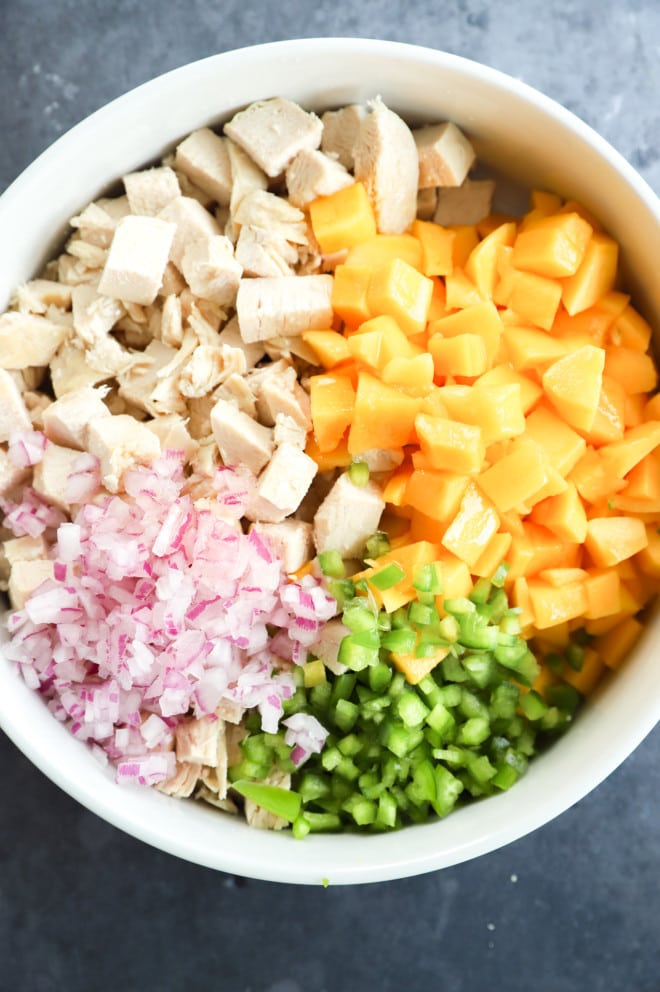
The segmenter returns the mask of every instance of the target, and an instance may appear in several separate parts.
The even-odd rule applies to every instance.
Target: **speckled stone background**
[[[231,992],[591,992],[659,992],[660,983],[660,733],[657,729],[610,779],[572,810],[526,839],[476,861],[425,877],[358,888],[305,889],[238,879],[193,866],[154,851],[98,820],[49,783],[0,732],[0,992],[144,992],[185,989]],[[420,43],[477,59],[533,84],[578,114],[610,140],[660,193],[660,4],[655,0],[432,0],[336,2],[240,0],[0,0],[0,191],[61,132],[116,95],[165,70],[212,53],[252,43],[300,36],[359,35]]]

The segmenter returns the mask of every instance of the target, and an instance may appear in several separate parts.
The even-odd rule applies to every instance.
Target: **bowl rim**
[[[131,802],[123,805],[124,789],[119,789],[107,775],[92,787],[71,777],[67,765],[42,746],[36,734],[31,735],[0,692],[0,726],[36,767],[85,807],[136,838],[189,861],[236,874],[273,881],[315,884],[327,877],[334,884],[381,881],[419,874],[450,866],[497,849],[524,836],[560,814],[589,793],[627,757],[660,720],[660,701],[647,705],[640,719],[627,721],[614,750],[594,755],[593,764],[576,779],[569,774],[570,757],[560,760],[561,796],[539,797],[532,778],[522,778],[514,791],[530,799],[511,822],[509,794],[488,798],[489,819],[486,831],[473,838],[463,827],[471,822],[469,811],[484,807],[479,803],[453,813],[443,824],[456,823],[449,831],[452,842],[442,847],[427,838],[440,824],[409,828],[419,843],[408,846],[387,841],[403,834],[362,837],[351,835],[312,837],[294,848],[286,848],[283,843],[296,843],[287,837],[253,831],[227,817],[227,828],[218,832],[240,841],[236,850],[201,850],[198,842],[187,835],[184,809],[190,806],[158,795],[172,827],[167,831],[148,817],[154,799],[132,793]],[[660,224],[660,202],[651,188],[616,149],[581,119],[545,94],[501,71],[464,57],[417,45],[374,39],[332,37],[295,39],[253,45],[213,55],[169,70],[118,96],[79,122],[43,151],[0,195],[0,224],[38,181],[42,170],[98,129],[120,117],[126,108],[172,90],[182,78],[200,80],[245,61],[255,66],[274,57],[293,60],[308,55],[310,49],[327,56],[370,55],[386,60],[394,59],[420,71],[425,65],[446,68],[522,100],[569,131],[601,155]],[[590,700],[591,712],[603,720],[603,711],[614,709],[600,693]],[[571,730],[571,738],[588,735],[589,713],[585,713]],[[17,678],[17,695],[31,694],[32,700],[24,699],[26,709],[43,702]],[[60,726],[63,753],[81,746]],[[624,670],[616,675],[623,685],[631,683]],[[534,766],[542,767],[546,754],[534,760]],[[217,813],[209,808],[203,812],[217,821]],[[645,636],[647,653],[651,651],[650,638]]]

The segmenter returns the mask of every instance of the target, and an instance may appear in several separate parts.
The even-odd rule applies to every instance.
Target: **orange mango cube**
[[[314,235],[323,253],[330,254],[349,248],[372,237],[377,233],[375,216],[364,185],[359,181],[328,196],[320,197],[309,204],[310,221]]]
[[[433,292],[433,281],[422,275],[406,262],[396,258],[373,270],[367,293],[367,302],[372,315],[387,314],[395,318],[402,330],[409,336],[417,334],[424,330]]]

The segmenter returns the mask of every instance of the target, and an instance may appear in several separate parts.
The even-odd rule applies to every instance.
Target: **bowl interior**
[[[480,160],[527,187],[550,189],[581,200],[619,241],[634,300],[656,326],[660,326],[660,284],[655,271],[660,251],[660,208],[651,190],[607,143],[561,107],[515,80],[466,60],[422,48],[356,39],[320,39],[278,43],[227,53],[173,71],[116,100],[70,131],[28,168],[0,200],[0,309],[4,308],[15,286],[35,274],[62,238],[68,219],[125,173],[157,159],[194,128],[227,119],[237,109],[255,99],[283,94],[317,111],[380,96],[411,123],[451,119],[474,141]],[[260,832],[200,804],[178,802],[151,790],[115,786],[111,774],[57,723],[4,659],[0,658],[0,726],[41,770],[76,799],[117,826],[159,848],[204,865],[251,877],[302,883],[344,883],[390,879],[448,866],[497,848],[541,825],[584,796],[624,759],[660,719],[653,643],[658,615],[654,616],[627,666],[592,697],[569,734],[533,763],[529,773],[511,792],[459,810],[444,821],[379,836],[314,836],[298,844],[287,834]]]

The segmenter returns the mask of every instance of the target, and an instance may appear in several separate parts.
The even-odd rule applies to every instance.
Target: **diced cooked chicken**
[[[307,440],[307,429],[291,417],[284,413],[280,412],[276,414],[275,419],[273,435],[275,444],[279,445],[286,442],[304,450]]]
[[[304,149],[316,149],[320,145],[323,128],[321,121],[315,114],[304,111],[300,106],[285,98],[277,97],[269,100],[255,102],[237,114],[225,126],[225,134],[242,147],[264,172],[272,178],[282,173],[297,154]]]
[[[318,197],[331,195],[341,189],[353,184],[355,180],[341,163],[320,151],[305,149],[298,154],[286,170],[286,179],[289,201],[297,207],[303,207]]]
[[[202,437],[197,441],[198,446],[197,450],[191,460],[191,467],[195,476],[208,480],[214,476],[219,464],[219,454],[216,442],[211,433],[207,436]],[[204,491],[209,491],[208,484]]]
[[[30,474],[29,469],[25,469],[17,466],[13,463],[4,449],[0,447],[0,496],[4,496],[26,481]]]
[[[10,372],[0,367],[0,442],[8,441],[12,433],[17,430],[31,430],[31,421],[20,390]]]
[[[437,206],[437,188],[427,188],[419,190],[417,200],[417,216],[420,220],[431,221],[434,217]]]
[[[68,393],[52,403],[44,410],[43,417],[44,431],[49,440],[62,446],[75,449],[84,450],[88,423],[93,418],[111,415],[103,400],[104,391],[85,386]]]
[[[307,245],[307,225],[304,213],[281,197],[266,191],[258,189],[245,195],[238,206],[235,215],[236,224],[265,229],[276,240],[298,245]],[[287,258],[292,261],[297,259],[296,251],[289,246]],[[287,248],[280,249],[286,254]]]
[[[71,255],[63,253],[57,261],[57,276],[62,283],[72,286],[87,283],[98,287],[100,276],[100,272],[98,268],[90,269],[80,259],[75,258]]]
[[[214,716],[202,716],[204,717],[186,719],[179,722],[175,730],[176,752],[177,761],[190,761],[213,767],[217,767],[218,757],[218,747],[217,743],[219,730],[225,732],[221,721]]]
[[[273,814],[264,809],[251,800],[245,798],[245,814],[248,825],[252,827],[263,829],[281,830],[289,826],[288,821]],[[291,788],[291,776],[277,769],[272,769],[264,780],[268,784],[287,789]]]
[[[360,105],[352,104],[335,111],[328,111],[322,115],[323,131],[321,145],[322,151],[335,157],[349,171],[353,170],[354,164],[354,151],[362,122],[366,114],[366,108]]]
[[[194,762],[177,761],[175,774],[170,778],[163,782],[158,783],[156,787],[159,791],[167,795],[177,798],[187,798],[191,796],[194,791],[200,776],[201,770],[201,764]]]
[[[233,244],[224,235],[217,235],[213,237],[191,243],[186,246],[181,262],[181,268],[192,291],[196,295],[224,306],[234,304],[242,273],[242,267],[234,256]]]
[[[276,449],[267,466],[259,477],[257,491],[260,498],[266,501],[279,512],[269,517],[274,522],[278,522],[296,511],[307,492],[318,470],[317,463],[295,445],[285,442]]]
[[[162,166],[130,173],[124,176],[123,180],[131,213],[139,215],[155,216],[172,200],[182,194],[175,171],[166,166]]]
[[[77,259],[89,270],[97,270],[102,269],[106,262],[108,255],[108,249],[102,248],[94,244],[90,244],[74,234],[67,244],[67,252],[73,257]]]
[[[119,394],[128,402],[153,415],[166,412],[177,412],[181,413],[185,411],[185,402],[178,392],[178,387],[170,398],[171,402],[163,410],[163,404],[153,397],[157,387],[169,378],[167,372],[178,376],[178,364],[179,352],[160,341],[152,340],[140,357],[140,362],[118,376]]]
[[[231,374],[244,374],[246,370],[245,356],[243,350],[225,345],[199,345],[179,374],[178,387],[182,395],[188,398],[201,398],[209,393]]]
[[[256,395],[259,418],[262,422],[271,426],[275,424],[278,414],[284,414],[306,431],[312,429],[310,397],[298,382],[295,368],[291,366],[281,369],[274,365],[269,369],[267,365],[261,374],[252,378],[253,387]]]
[[[42,559],[46,558],[47,550],[46,542],[42,535],[36,537],[26,536],[10,539],[3,543],[3,548],[4,556],[8,563],[12,566],[19,561],[24,561]]]
[[[274,444],[271,429],[256,422],[228,401],[221,399],[214,404],[210,414],[211,426],[224,464],[232,466],[244,465],[256,475],[270,459],[273,452]]]
[[[461,186],[455,188],[451,187],[438,189],[438,195],[437,206],[434,218],[435,223],[445,226],[456,224],[475,224],[484,219],[491,211],[491,207],[495,186],[495,181],[489,179],[481,180],[474,180],[466,179]]]
[[[169,256],[171,261],[181,270],[181,265],[184,252],[188,245],[202,239],[216,236],[221,234],[220,228],[214,217],[196,200],[190,197],[182,196],[171,201],[159,214],[159,219],[176,225],[176,231],[171,246]]]
[[[322,625],[318,640],[308,648],[313,656],[322,660],[325,666],[335,675],[339,675],[346,671],[346,666],[338,661],[339,648],[344,637],[350,633],[348,629],[340,619],[333,619]]]
[[[55,281],[44,279],[35,279],[18,287],[15,295],[17,309],[23,313],[46,314],[49,307],[53,306],[66,310],[71,306],[71,300],[72,288]]]
[[[164,271],[160,294],[161,296],[166,298],[172,295],[179,296],[187,287],[186,281],[172,261],[169,260]]]
[[[266,539],[276,555],[282,560],[284,571],[289,574],[295,572],[313,557],[314,550],[311,524],[303,521],[287,519],[277,523],[256,523],[251,526],[250,530],[255,530]]]
[[[264,357],[265,351],[261,343],[259,342],[248,344],[242,338],[237,317],[233,316],[223,328],[220,333],[219,338],[220,343],[228,346],[232,348],[241,348],[245,354],[246,366],[247,371],[253,368]]]
[[[363,553],[366,540],[377,530],[381,515],[385,507],[381,490],[371,479],[366,486],[358,487],[353,484],[348,473],[344,473],[336,481],[316,513],[314,520],[314,539],[317,551],[337,550],[343,558],[360,557]]]
[[[419,189],[443,186],[453,187],[462,185],[475,159],[475,152],[470,142],[459,128],[451,122],[425,126],[413,131],[419,158]]]
[[[225,139],[230,161],[232,185],[230,203],[230,214],[234,215],[243,198],[248,194],[258,189],[266,190],[268,186],[268,178],[264,173],[241,147],[229,139]]]
[[[241,411],[253,419],[257,418],[256,400],[253,392],[245,376],[233,372],[223,382],[214,393],[215,399],[222,399],[231,402]]]
[[[60,398],[68,392],[87,386],[93,386],[107,378],[107,374],[89,365],[88,354],[82,347],[80,343],[76,342],[66,342],[58,351],[51,361],[50,366],[51,383],[56,397]]]
[[[162,342],[172,347],[177,347],[181,344],[183,336],[183,327],[181,302],[178,295],[170,294],[165,297],[161,316],[160,335]]]
[[[215,134],[210,128],[204,127],[192,133],[177,146],[174,162],[176,169],[188,176],[196,185],[220,204],[229,204],[232,188],[232,174],[226,139]]]
[[[123,475],[126,470],[141,464],[149,464],[160,455],[160,443],[158,437],[143,424],[127,414],[93,418],[88,425],[87,450],[99,458],[103,485],[111,494],[120,491]]]
[[[220,799],[214,790],[210,789],[206,784],[201,784],[195,793],[194,798],[197,800],[202,801],[230,815],[238,815],[238,807],[230,798]]]
[[[16,561],[12,568],[8,584],[8,594],[13,607],[18,610],[23,608],[26,601],[37,588],[45,581],[53,578],[53,564],[51,560],[36,559]]]
[[[66,497],[67,483],[72,472],[74,463],[80,458],[80,451],[52,443],[47,443],[42,459],[34,468],[32,485],[35,491],[41,495],[46,502],[68,512],[70,507]]]
[[[125,309],[121,301],[99,293],[95,288],[89,285],[78,285],[72,289],[72,302],[73,326],[78,336],[86,345],[91,347],[98,343],[101,338],[105,337],[125,313]]]
[[[57,324],[43,316],[11,311],[0,315],[0,369],[25,369],[32,366],[46,366],[67,336],[67,328]]]
[[[241,723],[245,710],[239,703],[226,697],[222,697],[215,711],[216,715],[225,722],[225,740],[230,764],[235,764],[237,759],[235,749],[247,733]]]
[[[241,227],[236,246],[236,259],[242,267],[245,275],[256,277],[276,277],[293,275],[293,269],[284,256],[288,255],[287,244],[283,239],[274,238],[271,232],[265,229],[245,225]]]
[[[107,296],[140,304],[151,304],[158,294],[169,255],[177,229],[174,224],[160,218],[131,215],[122,219],[117,226],[99,285],[99,292]]]
[[[39,430],[43,430],[43,415],[46,409],[51,405],[52,401],[50,397],[44,393],[33,391],[27,391],[22,394],[33,428]]]
[[[199,445],[190,435],[183,419],[178,414],[167,414],[144,422],[144,426],[150,430],[158,437],[162,451],[181,451],[186,461],[191,461],[198,451]]]
[[[71,226],[79,230],[81,239],[90,244],[95,244],[102,248],[109,248],[118,222],[130,213],[127,196],[113,198],[104,198],[90,204],[78,215],[70,220]]]
[[[385,234],[398,234],[408,229],[416,217],[419,164],[416,143],[409,128],[399,116],[387,108],[379,98],[369,103],[370,111],[362,122],[355,147],[355,179],[362,182],[366,188],[376,216],[378,231]]]
[[[274,278],[243,279],[238,290],[236,307],[240,330],[244,341],[250,343],[283,335],[301,335],[305,330],[332,327],[333,313],[331,301],[333,278],[328,275],[311,275]]]

